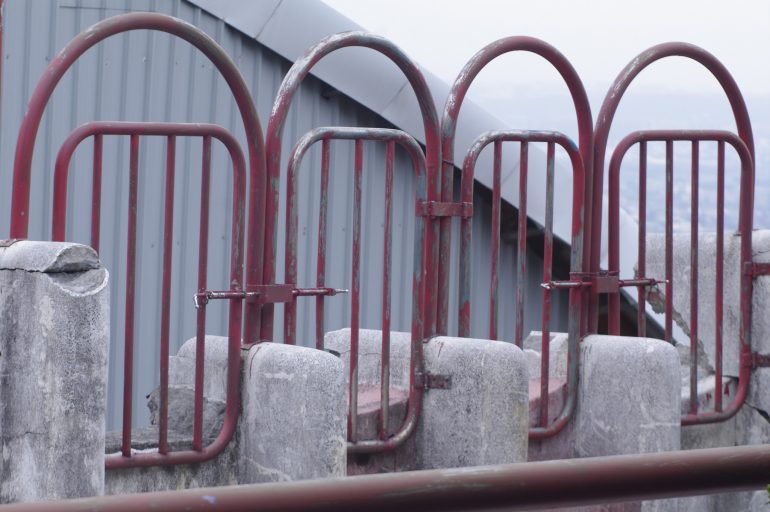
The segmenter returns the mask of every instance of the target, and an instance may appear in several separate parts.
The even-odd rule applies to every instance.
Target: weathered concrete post
[[[370,457],[351,457],[348,461],[348,473],[355,474],[524,462],[527,456],[528,404],[528,377],[526,361],[523,352],[512,344],[496,341],[446,337],[436,337],[424,344],[425,370],[433,383],[442,383],[424,392],[421,417],[414,435],[394,452]],[[361,329],[359,336],[359,416],[358,437],[375,438],[380,394],[381,331]],[[399,428],[406,414],[409,378],[410,333],[391,332],[390,359],[390,415],[388,429],[391,434]],[[350,328],[326,333],[325,346],[340,353],[344,365],[349,365],[350,341]]]
[[[678,351],[668,343],[658,339],[592,335],[582,341],[580,349],[580,377],[577,407],[573,418],[563,432],[550,439],[533,443],[530,449],[530,458],[539,460],[576,458],[672,451],[680,449],[680,364]],[[603,512],[658,511],[676,511],[676,500],[660,501],[581,508],[575,510]]]
[[[2,469],[0,489],[0,501],[7,502],[58,499],[102,495],[104,488],[104,455],[107,367],[109,340],[109,305],[108,274],[91,248],[82,245],[62,243],[19,241],[0,249],[0,361],[0,436],[2,440]]]

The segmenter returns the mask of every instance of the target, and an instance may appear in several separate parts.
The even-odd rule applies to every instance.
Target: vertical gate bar
[[[515,344],[521,348],[523,345],[523,333],[524,323],[523,319],[524,307],[524,298],[526,282],[526,246],[527,224],[527,183],[528,161],[528,143],[522,140],[520,151],[519,197],[518,224],[518,270],[517,283],[516,316]]]
[[[319,216],[317,255],[317,270],[316,283],[317,287],[321,288],[325,286],[325,268],[326,248],[328,201],[328,189],[330,165],[330,140],[326,138],[322,140],[321,177],[320,206]],[[315,314],[316,324],[316,348],[320,350],[324,349],[324,296],[318,296],[316,299],[316,310]]]
[[[391,315],[391,280],[392,250],[392,195],[395,153],[395,141],[389,140],[386,145],[386,171],[384,237],[384,259],[383,282],[382,329],[381,369],[381,409],[379,431],[380,439],[385,440],[388,436],[389,410],[390,355]]]
[[[297,286],[297,250],[298,238],[297,185],[296,169],[292,166],[288,171],[286,189],[287,190],[285,215],[286,235],[284,257],[284,282]],[[296,312],[297,298],[293,296],[289,301],[284,304],[284,343],[293,346],[296,342]]]
[[[459,292],[458,309],[459,318],[458,323],[458,337],[470,337],[470,291],[472,226],[473,217],[461,217],[460,224],[459,271],[458,288]],[[474,170],[473,163],[466,161],[463,165],[460,194],[461,202],[473,203],[473,174]]]
[[[715,300],[716,318],[715,341],[715,378],[716,382],[715,397],[715,412],[721,412],[723,395],[722,380],[723,321],[723,276],[724,230],[725,160],[725,141],[719,140],[717,147],[718,158],[717,167],[717,189],[716,252]]]
[[[638,239],[638,245],[637,278],[642,278],[646,277],[646,240],[647,192],[647,141],[641,141],[639,145],[639,203],[638,220],[639,224]],[[637,335],[640,337],[646,337],[646,286],[639,286],[637,289]]]
[[[355,139],[355,148],[353,232],[351,290],[351,341],[349,379],[349,402],[348,435],[349,441],[354,442],[357,436],[357,409],[358,387],[358,369],[359,317],[360,255],[361,205],[363,159],[363,139]]]
[[[501,183],[501,164],[502,144],[502,140],[495,140],[494,144],[493,187],[491,229],[491,241],[490,256],[491,260],[490,269],[489,329],[489,339],[495,340],[499,337],[497,333],[498,325],[498,288],[499,284],[498,267],[500,248]]]
[[[543,288],[541,355],[541,370],[540,409],[539,426],[545,428],[548,424],[549,398],[549,377],[551,298],[551,291]],[[552,278],[553,240],[553,212],[554,190],[554,160],[555,146],[554,142],[548,142],[547,149],[546,189],[545,210],[545,226],[543,282],[550,282]]]
[[[168,409],[169,375],[169,335],[171,291],[171,276],[173,241],[174,195],[175,167],[175,136],[167,136],[166,168],[166,179],[164,225],[163,267],[162,288],[161,317],[160,350],[160,395],[159,418],[159,453],[164,454],[168,453]]]
[[[126,292],[124,366],[123,411],[122,454],[126,457],[131,457],[132,400],[133,382],[133,357],[134,327],[136,245],[137,196],[138,192],[138,169],[139,135],[130,135],[129,189],[128,230],[127,255]]]
[[[198,270],[198,292],[205,292],[207,285],[207,273],[209,221],[210,187],[211,159],[211,137],[207,135],[203,137],[202,150],[201,210],[200,217],[199,251]],[[206,308],[201,306],[197,311],[196,347],[193,434],[193,449],[201,452],[203,445],[202,435],[203,429],[203,407],[205,344]]]
[[[92,196],[91,223],[91,247],[99,254],[100,238],[100,223],[101,201],[102,179],[103,145],[103,138],[102,134],[94,134],[93,161]]]
[[[666,144],[666,203],[665,220],[666,224],[665,239],[665,266],[666,280],[665,315],[665,340],[671,343],[673,342],[672,327],[673,293],[673,200],[673,141],[667,139]]]
[[[608,179],[608,216],[607,220],[608,232],[607,268],[609,272],[618,273],[620,265],[619,234],[620,202],[620,175],[623,155],[616,159],[614,154],[609,164]],[[618,293],[612,293],[607,295],[607,334],[612,335],[620,335],[620,299]]]
[[[690,414],[697,414],[698,410],[697,391],[697,369],[698,353],[697,349],[698,333],[698,204],[699,196],[698,192],[699,150],[699,141],[692,141],[691,190],[691,245],[690,308]]]

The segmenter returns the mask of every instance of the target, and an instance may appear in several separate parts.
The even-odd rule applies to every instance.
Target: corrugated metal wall
[[[61,142],[74,127],[91,120],[139,120],[216,122],[231,131],[243,144],[244,130],[228,87],[205,58],[185,42],[160,33],[136,32],[115,37],[89,51],[63,80],[48,107],[38,136],[33,171],[30,238],[50,239],[53,162]],[[6,0],[0,138],[0,229],[0,236],[7,238],[14,150],[18,128],[31,91],[50,58],[74,35],[103,18],[129,11],[159,11],[187,20],[213,36],[235,60],[254,95],[261,121],[266,122],[274,95],[290,63],[205,12],[181,0]],[[160,285],[161,281],[164,144],[160,139],[144,138],[140,150],[138,265],[134,418],[138,426],[148,422],[143,398],[157,385]],[[112,313],[108,429],[117,428],[120,421],[126,253],[128,139],[110,137],[105,139],[101,247],[101,258],[111,273]],[[201,141],[183,139],[177,144],[177,183],[175,192],[174,267],[171,334],[172,352],[194,333],[193,295],[196,285]],[[380,326],[384,148],[367,144],[364,196],[362,279],[363,305],[362,326],[375,328]],[[284,162],[295,139],[312,127],[327,125],[388,126],[380,117],[312,77],[306,80],[289,116],[285,132]],[[414,184],[407,158],[399,153],[395,180],[392,326],[407,331],[410,321],[411,250],[413,242]],[[333,148],[330,199],[327,282],[330,286],[349,287],[349,276],[352,198],[352,146],[339,142]],[[209,289],[226,289],[228,270],[231,169],[223,148],[214,146],[209,261]],[[314,285],[320,151],[317,147],[307,158],[300,180],[300,256],[300,285]],[[86,141],[78,152],[71,168],[67,236],[70,241],[89,243],[91,143]],[[477,203],[474,239],[474,336],[484,336],[487,314],[483,304],[488,289],[489,205]],[[509,241],[502,248],[501,311],[512,311],[515,295],[513,246]],[[349,325],[348,298],[342,296],[329,299],[325,323],[328,330]],[[306,300],[299,310],[298,339],[312,345],[312,300]],[[208,333],[226,334],[225,303],[210,306]],[[537,293],[542,261],[532,254],[527,288]],[[539,299],[528,302],[526,328],[539,329]],[[565,329],[566,305],[563,297],[555,301],[554,329]],[[281,197],[278,279],[283,277],[283,201]],[[501,314],[501,333],[513,336],[513,314]]]

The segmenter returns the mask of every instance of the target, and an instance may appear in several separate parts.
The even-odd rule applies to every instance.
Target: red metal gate
[[[342,128],[331,127],[316,129],[304,135],[295,146],[288,163],[286,196],[287,200],[286,214],[285,281],[297,283],[297,174],[304,155],[313,144],[322,141],[322,159],[317,264],[316,276],[318,289],[323,291],[325,270],[326,226],[330,150],[331,140],[351,140],[355,142],[354,194],[353,217],[350,362],[349,367],[348,453],[367,453],[394,449],[404,442],[415,429],[420,413],[424,385],[423,340],[423,313],[425,301],[425,289],[422,283],[427,271],[427,257],[432,251],[431,222],[424,220],[424,210],[431,204],[428,199],[425,160],[419,144],[409,135],[399,130],[371,128]],[[382,345],[380,373],[380,409],[378,430],[379,440],[359,440],[357,424],[359,339],[361,226],[363,158],[363,141],[385,142],[386,146],[385,178],[384,257],[382,280],[383,303],[382,308]],[[390,394],[390,316],[392,213],[392,195],[396,143],[410,155],[416,180],[415,217],[412,292],[412,329],[410,359],[409,405],[406,419],[394,435],[388,435]],[[286,343],[295,343],[296,319],[296,300],[287,304],[284,316],[284,334]],[[316,305],[316,347],[323,350],[323,301],[325,293],[319,293]]]
[[[526,255],[528,143],[547,143],[546,219],[544,249],[544,275],[541,359],[540,405],[538,426],[530,429],[530,439],[540,439],[555,435],[567,424],[575,407],[578,375],[577,347],[583,328],[583,298],[586,292],[583,288],[551,281],[553,245],[553,194],[554,148],[558,144],[568,152],[572,166],[573,192],[570,270],[574,273],[582,273],[584,257],[583,234],[588,221],[584,207],[586,194],[590,192],[590,182],[585,175],[585,168],[589,169],[592,143],[592,122],[589,103],[581,80],[568,60],[556,49],[543,41],[528,37],[509,37],[492,43],[481,50],[466,64],[453,85],[445,105],[442,123],[442,150],[443,154],[442,199],[447,202],[453,199],[454,155],[454,140],[459,113],[466,94],[476,76],[489,62],[506,53],[517,51],[531,52],[543,57],[555,67],[569,88],[575,106],[579,131],[579,149],[564,135],[554,132],[519,131],[490,133],[480,136],[466,155],[461,184],[461,205],[472,205],[475,162],[483,147],[494,142],[494,167],[493,171],[491,273],[489,309],[489,338],[497,340],[497,299],[500,232],[500,157],[504,140],[520,142],[520,156],[518,220],[518,258],[515,344],[521,347],[523,343],[524,281],[526,274]],[[570,287],[567,397],[561,413],[551,422],[548,417],[550,304],[551,290],[558,287]],[[459,336],[470,336],[471,300],[470,293],[471,219],[466,217],[461,222],[459,277]],[[449,254],[451,219],[441,219],[441,260],[439,266],[439,307],[438,330],[446,333],[449,283]]]
[[[690,409],[682,420],[683,425],[709,423],[727,420],[740,409],[746,398],[753,361],[750,342],[753,268],[751,252],[753,205],[754,163],[753,135],[746,106],[738,86],[726,68],[712,55],[699,47],[683,43],[668,43],[652,47],[639,55],[623,70],[612,85],[599,113],[595,131],[593,223],[591,237],[591,265],[594,273],[600,268],[601,220],[604,161],[610,127],[621,98],[634,78],[651,63],[670,56],[682,56],[697,61],[709,70],[721,85],[733,110],[739,134],[720,131],[674,130],[631,133],[618,144],[612,156],[609,168],[609,211],[608,216],[609,246],[608,271],[612,285],[605,291],[609,294],[608,329],[610,334],[620,334],[620,288],[624,286],[636,287],[638,295],[638,336],[645,336],[645,306],[646,288],[658,282],[645,276],[646,247],[647,143],[652,142],[666,143],[665,264],[665,339],[673,342],[673,292],[676,280],[673,271],[673,148],[675,142],[689,142],[691,149],[690,290]],[[716,382],[714,411],[699,412],[697,399],[698,369],[698,216],[699,147],[702,143],[716,143],[718,148],[717,181],[717,247],[715,313],[716,322],[715,343]],[[740,263],[741,269],[740,373],[737,393],[732,402],[723,409],[723,391],[722,366],[723,281],[725,145],[733,146],[740,159],[740,199],[738,233],[741,237]],[[628,279],[619,279],[619,213],[620,167],[623,157],[632,145],[640,146],[639,175],[639,219],[637,275]],[[598,290],[593,290],[591,304],[593,333],[597,327]]]
[[[240,411],[240,351],[242,300],[254,295],[243,291],[244,191],[246,184],[246,166],[238,144],[228,132],[218,126],[160,123],[89,123],[73,132],[64,144],[57,160],[54,197],[53,238],[60,241],[65,238],[66,189],[69,161],[78,144],[87,137],[94,136],[94,153],[91,242],[98,250],[101,208],[100,187],[102,168],[101,153],[103,136],[130,136],[129,220],[125,342],[125,370],[122,450],[120,455],[106,457],[107,468],[116,468],[191,463],[211,459],[221,452],[232,438]],[[131,453],[131,403],[133,360],[133,348],[137,194],[139,143],[139,136],[162,136],[167,138],[165,223],[164,242],[163,302],[161,336],[161,406],[158,453]],[[198,314],[193,451],[169,452],[167,439],[168,397],[168,304],[171,274],[171,230],[173,223],[173,198],[175,139],[179,137],[203,137],[203,169],[197,306]],[[233,62],[221,48],[202,31],[183,21],[157,13],[131,13],[110,18],[96,24],[74,38],[51,62],[35,88],[20,129],[16,150],[11,218],[11,238],[26,238],[28,229],[31,165],[37,131],[47,103],[58,82],[75,61],[91,47],[109,37],[127,31],[144,29],[162,31],[186,40],[207,56],[220,72],[230,87],[241,114],[248,140],[250,196],[252,200],[263,195],[264,159],[261,130],[248,88]],[[208,191],[210,180],[210,158],[212,137],[220,140],[229,152],[234,167],[233,192],[232,244],[230,263],[230,290],[219,294],[206,291],[206,256],[208,245]],[[228,372],[225,422],[217,438],[207,446],[203,446],[202,431],[203,401],[203,369],[205,322],[205,304],[211,297],[232,299],[229,312]],[[260,228],[252,218],[250,230]],[[254,246],[250,245],[250,252],[260,253]]]
[[[383,54],[399,67],[415,91],[424,122],[426,144],[424,161],[416,141],[399,131],[373,129],[327,128],[310,133],[300,140],[290,163],[288,188],[286,265],[288,286],[296,286],[296,246],[294,240],[296,228],[294,192],[296,167],[307,146],[320,139],[324,141],[324,160],[328,158],[328,141],[337,138],[356,140],[353,259],[351,349],[349,392],[349,453],[367,453],[392,450],[402,443],[412,432],[419,418],[422,390],[425,384],[422,369],[422,341],[435,333],[436,283],[434,271],[438,257],[437,246],[433,240],[438,238],[438,224],[432,219],[446,213],[437,201],[439,194],[438,167],[439,156],[438,119],[428,85],[418,67],[395,45],[383,37],[361,32],[347,32],[328,37],[309,49],[289,70],[277,94],[266,132],[268,191],[264,204],[265,229],[264,242],[264,271],[260,282],[271,283],[275,281],[276,241],[282,134],[287,114],[292,100],[302,81],[316,63],[331,52],[348,47],[366,47]],[[411,155],[420,184],[417,199],[434,208],[424,217],[418,214],[415,235],[421,237],[416,246],[413,285],[412,345],[408,415],[398,434],[386,439],[382,427],[379,440],[357,440],[356,435],[358,313],[359,306],[358,269],[360,230],[362,144],[363,140],[379,140],[402,145]],[[247,304],[244,338],[246,342],[273,340],[273,304],[251,307]],[[295,306],[292,298],[285,312],[285,342],[294,343]],[[322,320],[323,296],[330,293],[317,293],[316,346],[322,345],[323,327]],[[324,276],[324,241],[323,226],[320,225],[317,284],[322,287]],[[387,374],[388,337],[383,335],[382,375]],[[384,425],[383,416],[387,417],[387,389],[381,396],[380,427]],[[383,278],[386,294],[390,284],[387,268]],[[383,323],[383,329],[389,336],[389,315]],[[324,200],[322,195],[321,222],[324,218]],[[386,167],[393,165],[388,155]],[[328,176],[328,170],[322,170],[322,176]],[[252,209],[260,205],[252,203]]]

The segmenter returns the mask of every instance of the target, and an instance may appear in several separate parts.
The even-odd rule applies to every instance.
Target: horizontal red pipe
[[[622,502],[761,489],[770,481],[770,445],[737,447],[527,463],[471,468],[420,471],[274,484],[263,484],[114,496],[55,502],[17,504],[0,507],[0,512],[45,511],[150,511],[163,510],[167,512],[207,510],[286,512],[311,510],[315,512],[378,511],[461,511],[498,510],[519,511],[615,502]]]

